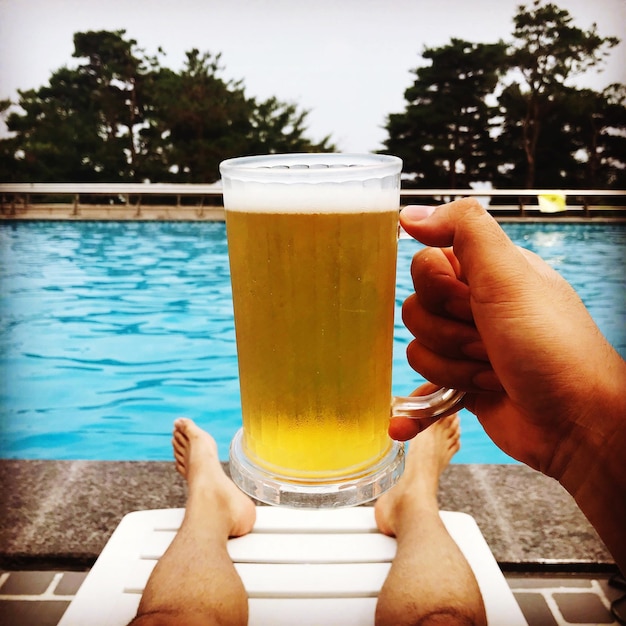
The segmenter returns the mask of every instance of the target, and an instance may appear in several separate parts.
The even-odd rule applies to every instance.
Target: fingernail
[[[502,386],[494,371],[489,369],[478,373],[473,378],[472,382],[478,387],[487,391],[502,391]]]
[[[420,221],[429,217],[434,213],[436,207],[423,205],[407,205],[402,209],[401,214],[404,219],[412,221]]]

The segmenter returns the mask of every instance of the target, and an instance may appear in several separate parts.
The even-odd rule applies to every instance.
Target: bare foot
[[[208,521],[217,517],[226,523],[229,537],[239,536],[250,532],[255,522],[256,510],[254,503],[225,474],[219,460],[217,445],[211,435],[196,425],[191,419],[180,418],[175,421],[172,441],[176,463],[176,470],[185,478],[188,488],[187,514],[205,515]]]
[[[460,422],[457,413],[438,421],[420,433],[411,441],[406,458],[404,473],[395,486],[377,500],[375,507],[376,522],[381,532],[391,536],[397,536],[397,525],[402,517],[398,512],[400,507],[413,506],[438,510],[437,496],[440,476],[454,455],[460,448]]]

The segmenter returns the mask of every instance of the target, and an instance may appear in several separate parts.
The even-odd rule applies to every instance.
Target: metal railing
[[[549,189],[402,189],[401,198],[405,201],[414,198],[433,198],[443,202],[449,201],[463,197],[473,197],[489,199],[488,211],[495,214],[514,213],[521,217],[526,216],[529,211],[542,212],[538,198],[545,197],[562,196],[564,205],[563,211],[569,213],[579,213],[588,218],[593,215],[610,214],[626,217],[626,190],[572,189],[561,190]]]
[[[13,217],[20,213],[24,215],[39,207],[46,206],[51,215],[57,210],[71,210],[70,216],[79,216],[82,210],[95,206],[106,207],[132,208],[136,217],[141,217],[142,210],[157,201],[166,206],[193,210],[204,209],[209,199],[209,206],[221,207],[222,188],[220,183],[211,184],[141,183],[0,183],[0,206],[3,217]],[[488,210],[493,213],[509,213],[524,217],[530,212],[539,211],[537,200],[539,196],[561,194],[565,199],[567,213],[578,213],[590,218],[592,215],[609,214],[626,217],[626,190],[574,189],[557,190],[551,189],[416,189],[402,188],[401,200],[404,205],[413,202],[418,198],[426,199],[432,202],[443,202],[462,197],[475,197],[489,199]]]

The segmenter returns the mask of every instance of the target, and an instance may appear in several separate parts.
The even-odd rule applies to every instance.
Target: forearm
[[[616,452],[612,459],[608,459],[603,462],[601,470],[592,472],[592,475],[579,491],[573,495],[578,505],[604,542],[622,572],[626,572],[626,483],[625,476],[626,468],[622,460],[626,443],[626,436],[621,445],[621,452]]]
[[[626,455],[626,364],[620,359],[617,368],[603,374],[613,374],[611,384],[605,386],[601,397],[596,397],[590,410],[592,417],[586,420],[586,427],[572,433],[575,444],[570,448],[571,461],[560,479],[561,484],[570,492],[611,553],[622,572],[626,572]]]

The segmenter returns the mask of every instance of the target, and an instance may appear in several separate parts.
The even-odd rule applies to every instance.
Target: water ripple
[[[229,440],[240,425],[237,364],[225,231],[223,223],[31,223],[0,225],[0,431],[0,457],[170,460],[171,421],[179,415],[188,415],[210,429],[218,441],[221,458],[227,458]],[[626,233],[624,227],[517,224],[504,227],[516,242],[538,253],[573,284],[603,332],[624,356],[626,352],[623,323],[626,313],[623,261]],[[400,242],[394,349],[394,394],[407,394],[422,380],[406,364],[405,350],[411,336],[401,323],[399,308],[412,289],[409,267],[411,257],[421,246],[408,238]],[[456,462],[506,462],[511,461],[490,443],[473,417],[463,414],[464,444]]]

